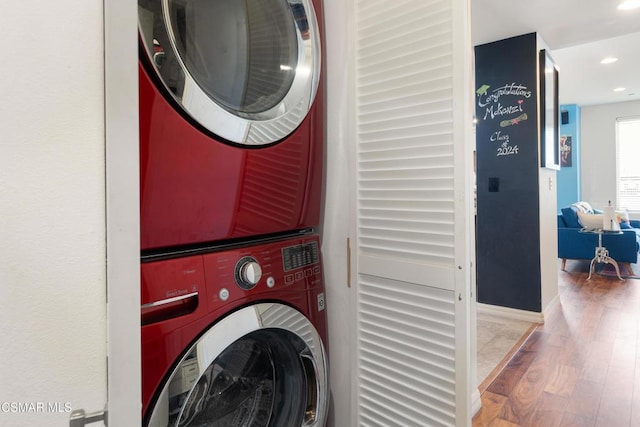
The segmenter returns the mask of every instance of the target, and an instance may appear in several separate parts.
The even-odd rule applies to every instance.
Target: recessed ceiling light
[[[617,92],[621,92],[627,89],[623,87],[618,87],[616,88],[612,91]]]
[[[618,61],[618,58],[612,57],[607,57],[600,61],[601,64],[611,64]]]
[[[635,9],[640,7],[640,0],[627,0],[622,2],[616,7],[620,10],[630,10]]]

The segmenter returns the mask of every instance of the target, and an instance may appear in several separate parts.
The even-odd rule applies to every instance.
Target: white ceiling
[[[615,8],[621,0],[470,0],[472,10],[471,29],[473,45],[477,45],[536,31],[549,47],[552,56],[560,68],[560,104],[592,105],[635,100],[640,100],[640,8],[629,11],[620,11]],[[599,61],[608,56],[618,57],[618,62],[603,66]],[[627,88],[621,92],[613,92],[616,87]]]

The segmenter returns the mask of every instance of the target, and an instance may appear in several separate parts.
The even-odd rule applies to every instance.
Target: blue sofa
[[[558,257],[562,259],[562,270],[565,270],[566,259],[572,259],[591,260],[595,254],[595,249],[598,244],[598,235],[594,233],[580,233],[581,228],[579,224],[568,224],[562,214],[558,214],[557,220],[558,224]],[[628,264],[637,262],[640,248],[640,221],[632,220],[630,222],[632,229],[623,229],[621,234],[604,234],[602,238],[602,244],[608,251],[611,257],[631,272],[631,268]]]

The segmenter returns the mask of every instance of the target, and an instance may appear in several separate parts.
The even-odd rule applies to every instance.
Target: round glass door
[[[314,100],[320,75],[320,45],[318,27],[311,0],[139,0],[139,30],[148,62],[166,90],[189,116],[211,132],[231,142],[252,145],[270,144],[284,138],[302,122]]]
[[[197,427],[204,426],[221,427],[226,426],[245,427],[282,426],[325,426],[328,395],[326,362],[323,347],[316,330],[303,315],[290,307],[278,304],[258,304],[234,313],[211,328],[193,345],[171,374],[160,393],[149,417],[148,426]]]

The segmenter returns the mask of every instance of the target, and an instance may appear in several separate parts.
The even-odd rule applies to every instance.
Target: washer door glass
[[[152,409],[147,426],[177,426],[181,427],[212,426],[256,427],[265,426],[324,426],[328,394],[326,383],[326,364],[323,347],[315,329],[302,314],[289,307],[278,304],[260,304],[242,310],[231,315],[231,322],[226,318],[203,335],[190,349],[171,374]],[[234,328],[238,329],[238,324],[244,335],[222,348],[220,344],[229,341]],[[257,323],[251,327],[252,319],[259,319],[260,324],[265,321],[265,315],[281,325],[261,326]],[[290,323],[294,317],[297,324]],[[284,319],[288,325],[281,324]]]
[[[320,73],[320,42],[314,10],[310,0],[139,0],[139,30],[148,62],[166,89],[188,115],[214,134],[233,142],[254,145],[267,144],[280,140],[294,130],[305,117],[315,97]]]

